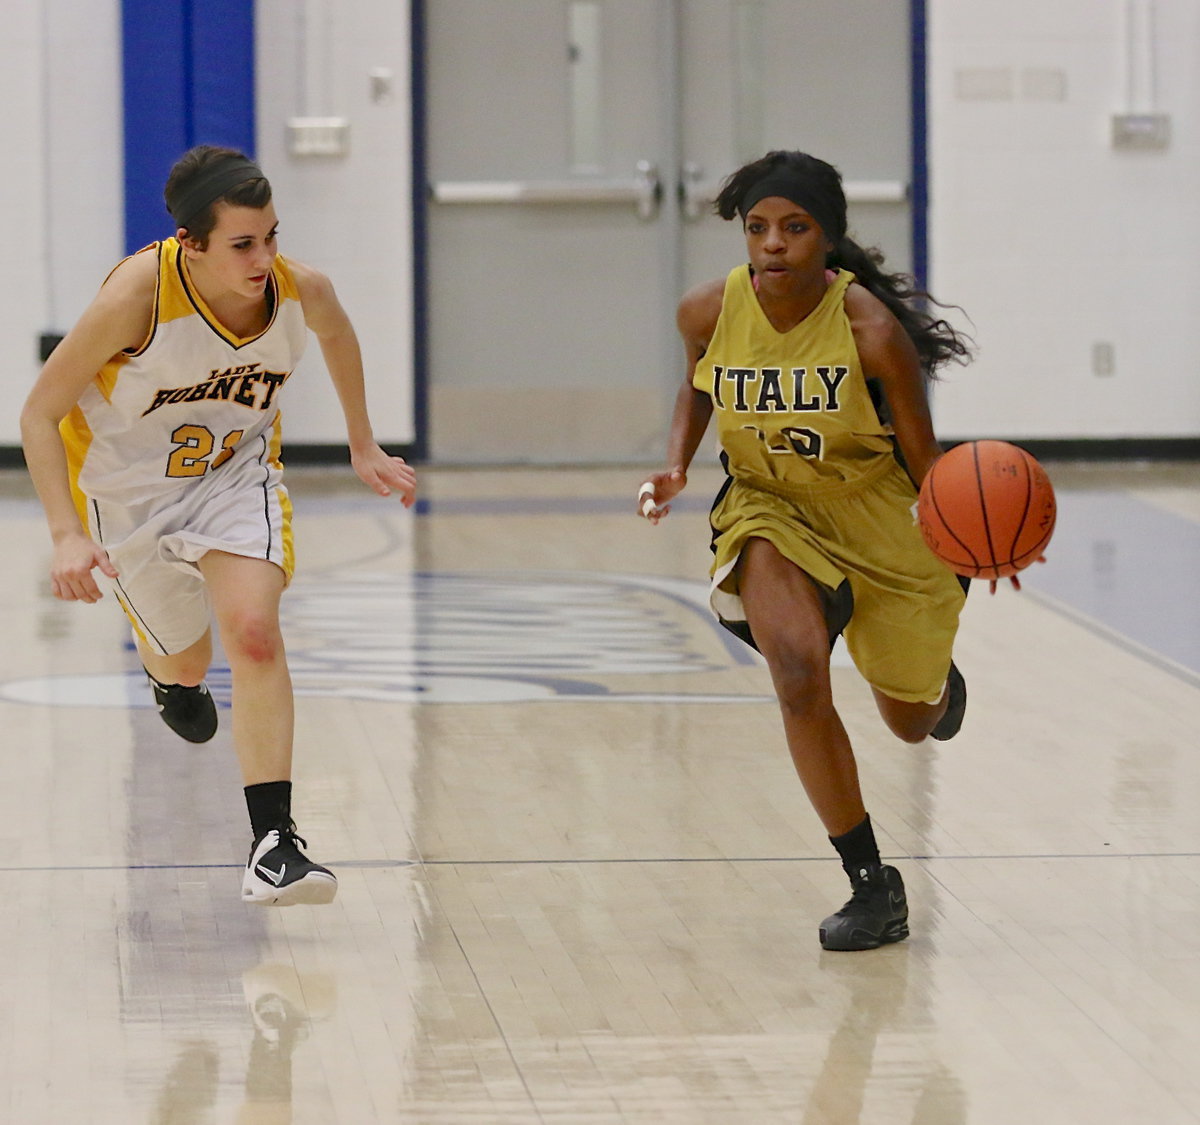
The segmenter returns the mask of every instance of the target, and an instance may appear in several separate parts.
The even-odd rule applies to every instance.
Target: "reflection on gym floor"
[[[975,584],[956,653],[971,688],[968,718],[957,740],[905,747],[881,727],[868,690],[838,650],[834,679],[884,853],[903,869],[914,917],[909,941],[866,954],[822,953],[816,923],[845,898],[844,876],[790,768],[765,667],[714,625],[706,606],[707,508],[717,471],[696,471],[685,503],[657,529],[633,516],[639,470],[426,470],[416,513],[377,500],[339,470],[291,469],[299,564],[283,617],[297,693],[297,814],[314,856],[337,870],[341,890],[333,906],[269,911],[239,901],[247,828],[227,727],[200,748],[175,739],[155,715],[115,605],[66,606],[48,597],[43,519],[22,473],[0,476],[0,524],[6,541],[0,705],[8,752],[0,760],[0,1120],[14,1122],[491,1125],[550,1123],[721,1125],[986,1125],[1200,1121],[1200,1074],[1192,1064],[1200,999],[1200,759],[1193,751],[1200,719],[1200,491],[1194,466],[1050,466],[1061,508],[1048,563],[1029,572],[1024,593]],[[213,693],[227,704],[229,680],[218,653]]]

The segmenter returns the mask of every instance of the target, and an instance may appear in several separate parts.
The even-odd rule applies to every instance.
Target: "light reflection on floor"
[[[677,1123],[681,1125],[984,1125],[1200,1121],[1194,1011],[1200,1009],[1200,850],[1196,596],[1200,518],[1193,466],[1051,466],[1061,512],[1048,563],[1027,576],[1028,594],[972,592],[959,642],[973,701],[963,736],[944,746],[902,747],[883,732],[860,680],[842,663],[835,682],[885,852],[902,866],[914,908],[911,941],[861,958],[820,953],[814,925],[844,894],[840,875],[786,760],[763,668],[736,655],[688,601],[707,568],[705,513],[717,476],[701,472],[673,520],[652,530],[631,516],[636,470],[430,471],[420,516],[385,506],[328,470],[293,471],[301,567],[293,630],[298,692],[297,789],[300,824],[342,879],[338,901],[327,910],[252,911],[236,898],[246,830],[227,729],[204,749],[170,740],[153,711],[101,695],[67,699],[86,685],[138,690],[124,628],[110,607],[65,607],[44,597],[45,532],[23,476],[0,474],[0,528],[12,550],[1,603],[0,714],[10,751],[0,759],[0,1121],[337,1123]],[[498,633],[533,575],[558,575],[559,597],[507,662]],[[395,668],[455,681],[453,693],[421,703]],[[65,697],[3,694],[14,683],[58,684]],[[340,663],[331,623],[362,622]],[[485,703],[469,695],[482,682],[506,684]],[[571,649],[571,609],[588,617]],[[632,591],[633,618],[610,603]]]

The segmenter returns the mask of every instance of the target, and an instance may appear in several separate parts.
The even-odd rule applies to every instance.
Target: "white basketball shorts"
[[[211,625],[210,595],[197,563],[210,549],[265,560],[280,566],[289,582],[294,570],[291,506],[280,467],[263,458],[239,455],[177,491],[140,505],[126,506],[88,499],[89,532],[106,550],[119,576],[110,584],[138,636],[150,649],[164,656],[181,652],[197,642]]]

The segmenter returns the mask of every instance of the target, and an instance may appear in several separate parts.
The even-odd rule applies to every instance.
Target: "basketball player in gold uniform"
[[[750,262],[684,295],[677,319],[687,355],[687,374],[676,400],[664,470],[652,475],[639,493],[640,512],[656,524],[685,485],[687,469],[711,418],[715,415],[728,478],[713,507],[712,605],[720,620],[765,656],[781,706],[787,742],[798,774],[850,877],[853,897],[818,929],[823,948],[858,951],[901,940],[909,934],[907,904],[900,872],[881,862],[846,731],[832,703],[829,650],[840,632],[889,729],[906,742],[951,738],[961,726],[967,692],[950,655],[965,594],[959,580],[927,550],[914,520],[917,487],[941,451],[933,433],[925,383],[939,363],[968,356],[967,343],[946,323],[921,310],[905,277],[883,273],[879,253],[865,251],[846,235],[846,202],[837,170],[805,153],[774,151],[727,178],[715,204],[719,215],[742,218]]]
[[[336,895],[336,876],[304,855],[291,815],[293,697],[279,624],[279,600],[293,572],[291,509],[280,465],[280,403],[310,331],[316,336],[343,409],[353,467],[360,479],[380,495],[397,494],[407,507],[414,500],[415,474],[402,459],[387,455],[374,440],[366,406],[362,365],[356,335],[326,276],[278,254],[271,187],[256,164],[232,150],[200,145],[176,162],[164,192],[177,234],[118,263],[78,322],[49,358],[21,414],[26,460],[48,519],[53,545],[52,592],[62,600],[94,602],[103,596],[94,571],[101,572],[127,616],[160,713],[169,727],[188,741],[206,742],[217,730],[217,713],[204,681],[212,656],[211,619],[215,617],[233,677],[232,733],[244,781],[253,840],[241,890],[245,901],[262,904],[328,903]]]

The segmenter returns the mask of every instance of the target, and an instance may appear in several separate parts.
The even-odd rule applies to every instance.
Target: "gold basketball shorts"
[[[930,553],[922,538],[913,513],[917,492],[904,470],[889,456],[859,481],[806,487],[758,479],[731,478],[711,512],[714,556],[710,604],[720,619],[746,630],[737,563],[744,545],[750,538],[763,538],[829,593],[848,582],[854,606],[843,635],[850,655],[861,675],[882,694],[906,702],[936,702],[943,692],[965,593],[956,576]]]

